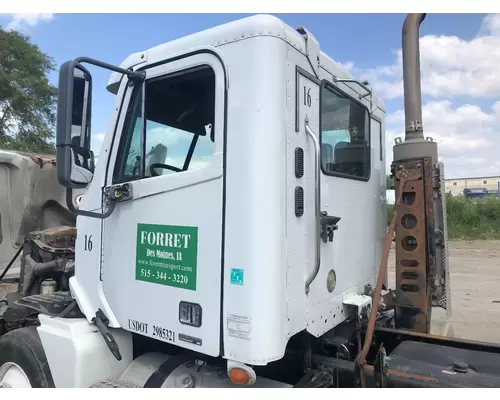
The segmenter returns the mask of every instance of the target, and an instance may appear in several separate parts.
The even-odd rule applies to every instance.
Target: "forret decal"
[[[198,228],[194,227],[147,224],[138,224],[137,229],[136,258],[136,280],[176,287],[196,291]]]

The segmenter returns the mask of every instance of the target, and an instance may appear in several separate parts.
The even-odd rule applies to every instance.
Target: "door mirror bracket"
[[[85,188],[90,184],[93,178],[95,163],[94,154],[91,150],[91,123],[92,89],[92,77],[90,73],[81,63],[86,63],[124,74],[128,77],[131,82],[143,81],[146,75],[144,71],[134,71],[130,69],[125,69],[86,57],[82,57],[65,62],[61,67],[59,73],[59,91],[57,109],[56,149],[58,182],[66,188],[66,197],[68,209],[78,215],[99,218],[107,218],[112,212],[114,208],[114,202],[110,204],[108,210],[103,214],[80,210],[75,208],[72,197],[72,188]]]
[[[66,192],[66,200],[67,206],[69,211],[77,215],[88,217],[101,219],[105,219],[111,215],[114,210],[115,203],[111,203],[108,208],[106,212],[102,213],[88,211],[77,209],[74,204],[73,200],[72,189],[67,187]]]

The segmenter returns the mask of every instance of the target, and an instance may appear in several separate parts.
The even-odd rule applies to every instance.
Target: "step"
[[[96,383],[90,386],[90,388],[138,388],[140,387],[130,382],[118,379],[106,379],[104,380]]]

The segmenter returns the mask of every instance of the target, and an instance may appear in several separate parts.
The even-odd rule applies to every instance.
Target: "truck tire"
[[[39,336],[35,326],[31,326],[14,330],[7,333],[0,338],[0,387],[21,387],[44,388],[53,388],[55,387],[43,347]]]

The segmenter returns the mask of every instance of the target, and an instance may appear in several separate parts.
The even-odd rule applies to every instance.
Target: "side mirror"
[[[91,140],[91,105],[92,83],[91,74],[81,65],[74,61],[68,61],[61,66],[59,74],[59,90],[57,110],[56,154],[57,158],[57,172],[59,184],[67,188],[84,188],[92,181],[94,170],[94,153],[90,150]]]

